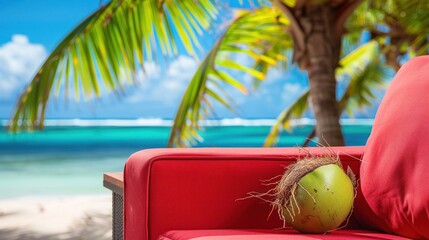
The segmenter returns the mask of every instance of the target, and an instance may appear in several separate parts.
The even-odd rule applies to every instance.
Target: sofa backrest
[[[272,179],[283,174],[285,167],[310,152],[314,155],[326,154],[326,149],[316,148],[309,148],[304,151],[297,148],[277,148],[239,149],[209,148],[207,149],[161,149],[140,151],[131,156],[126,164],[124,174],[124,229],[125,239],[157,239],[160,234],[170,230],[201,229],[270,229],[281,228],[283,224],[275,211],[270,214],[272,209],[270,204],[258,198],[246,198],[250,192],[264,193],[275,186],[265,184],[264,180]],[[350,167],[358,176],[363,147],[345,147],[332,149],[339,154],[344,168]]]

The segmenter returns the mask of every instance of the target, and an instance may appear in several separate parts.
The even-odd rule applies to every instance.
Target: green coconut
[[[280,218],[295,229],[304,233],[325,233],[337,229],[348,217],[352,209],[355,194],[353,181],[344,171],[339,160],[333,157],[312,157],[299,160],[297,163],[289,166],[276,188],[275,199],[273,203],[279,213]]]

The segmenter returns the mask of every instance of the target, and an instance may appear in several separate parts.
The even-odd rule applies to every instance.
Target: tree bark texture
[[[297,55],[296,61],[300,67],[308,72],[310,91],[310,100],[316,120],[316,133],[319,139],[319,143],[326,146],[335,146],[344,145],[344,140],[339,120],[340,115],[336,97],[336,85],[335,70],[339,61],[339,53],[341,45],[341,40],[334,32],[335,21],[334,23],[335,11],[327,3],[320,5],[307,5],[300,9],[296,9],[294,13],[304,35],[304,43],[298,44],[294,44],[300,48],[295,50]]]

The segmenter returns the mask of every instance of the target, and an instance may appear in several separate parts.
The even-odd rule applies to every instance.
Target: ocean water
[[[105,194],[110,192],[102,187],[102,176],[103,172],[121,171],[128,156],[141,149],[166,147],[170,129],[170,123],[160,122],[151,122],[144,124],[138,124],[126,122],[122,124],[101,124],[97,122],[93,124],[83,124],[79,121],[79,124],[51,124],[42,132],[10,134],[4,130],[0,130],[0,198],[48,195]],[[270,122],[261,123],[255,120],[251,122],[233,122],[233,124],[207,124],[202,135],[204,142],[200,143],[194,147],[261,147],[270,129]],[[364,145],[370,133],[372,126],[369,122],[348,124],[342,125],[347,145]],[[310,124],[302,124],[294,127],[292,131],[283,133],[277,146],[300,146],[314,127]]]

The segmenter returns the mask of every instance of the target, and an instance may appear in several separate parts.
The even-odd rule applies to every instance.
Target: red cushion
[[[211,148],[207,149],[169,149],[147,150],[139,152],[130,157],[125,166],[124,181],[125,185],[124,196],[124,208],[125,240],[157,239],[160,234],[170,230],[203,229],[274,229],[284,225],[274,213],[267,219],[271,209],[270,204],[255,198],[244,200],[237,200],[246,196],[250,191],[264,192],[273,187],[262,184],[261,180],[266,180],[283,173],[285,166],[295,161],[297,157],[307,153],[297,148],[278,148],[238,149]],[[363,148],[358,147],[333,148],[338,151],[344,167],[350,166],[355,172],[359,171],[360,162],[357,158],[361,157]],[[326,151],[320,148],[308,149],[314,154],[322,154]]]
[[[372,240],[376,239],[393,240],[409,239],[402,237],[369,231],[357,230],[340,230],[325,234],[305,234],[299,233],[293,230],[184,230],[180,231],[170,231],[165,233],[159,237],[159,240],[188,240],[192,239],[199,240],[258,240],[262,239],[277,240],[291,239],[296,240],[310,240],[314,239],[333,240],[360,240],[367,239]]]
[[[429,239],[429,56],[413,58],[400,69],[389,87],[377,113],[372,131],[366,147],[361,170],[362,194],[375,215],[372,221],[374,226],[385,231],[413,238]]]

